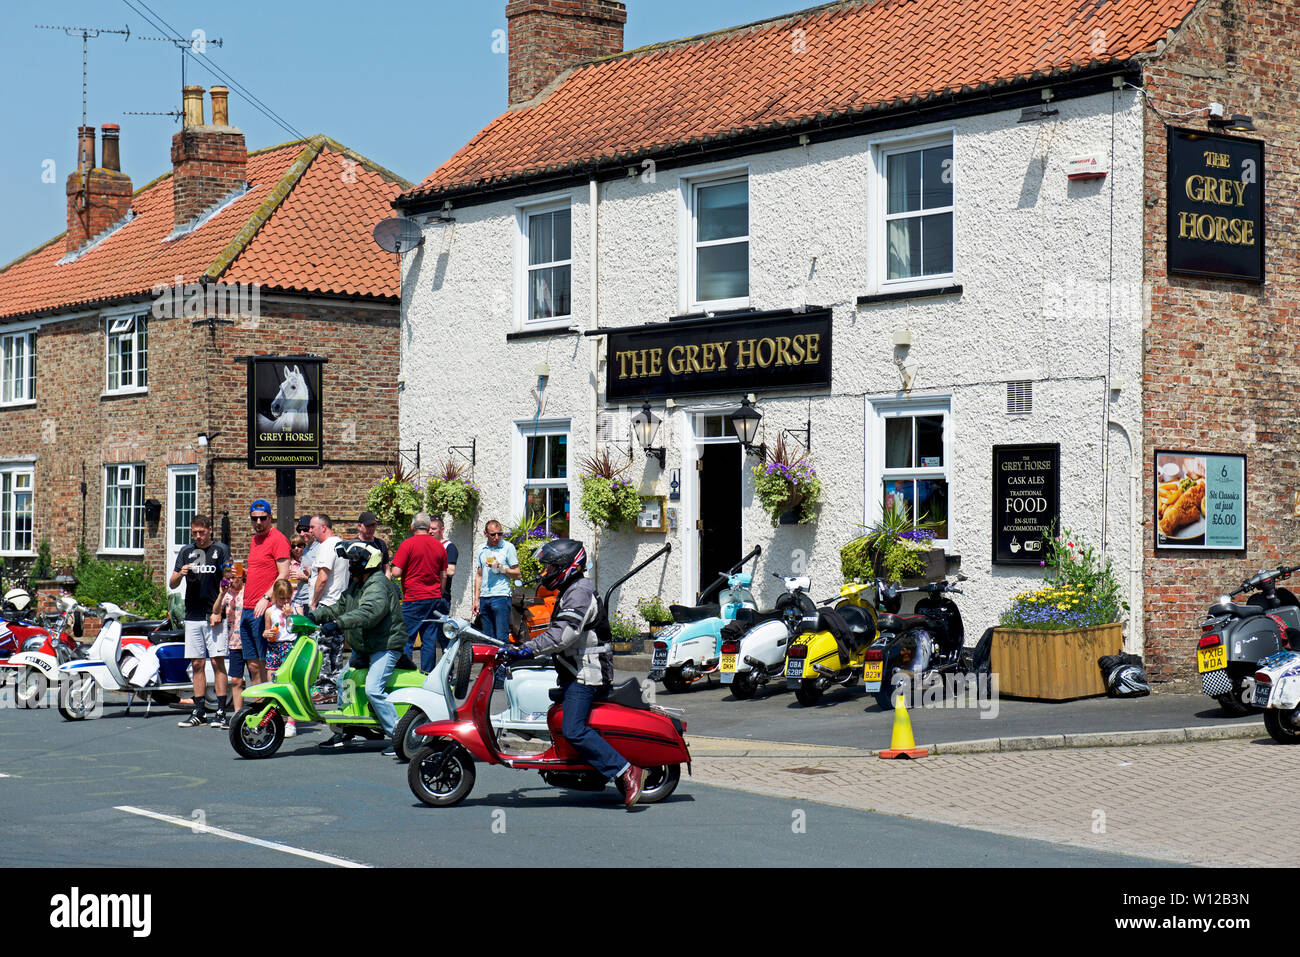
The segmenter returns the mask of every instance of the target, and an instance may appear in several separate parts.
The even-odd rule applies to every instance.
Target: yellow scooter
[[[842,585],[839,603],[833,608],[848,626],[845,641],[839,641],[827,626],[823,611],[803,619],[803,630],[792,642],[787,653],[785,667],[787,686],[794,694],[801,705],[810,706],[818,702],[825,690],[836,684],[851,688],[862,674],[867,650],[877,634],[876,613],[865,594],[875,585],[855,582]]]

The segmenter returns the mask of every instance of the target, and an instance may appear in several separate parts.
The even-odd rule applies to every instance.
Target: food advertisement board
[[[1155,514],[1155,548],[1162,550],[1244,550],[1246,546],[1246,457],[1242,455],[1223,455],[1199,452],[1156,451],[1154,464]]]
[[[1003,565],[1040,565],[1046,558],[1046,538],[1060,520],[1060,444],[995,446],[993,450],[993,563]]]

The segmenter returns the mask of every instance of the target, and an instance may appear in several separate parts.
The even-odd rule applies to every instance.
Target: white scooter
[[[1292,651],[1281,651],[1260,661],[1254,676],[1253,703],[1255,707],[1264,709],[1265,726],[1272,738],[1281,744],[1300,744],[1300,653]]]
[[[21,651],[10,655],[0,662],[0,671],[14,680],[16,701],[19,707],[37,708],[48,691],[58,690],[63,676],[60,672],[60,666],[68,662],[85,657],[85,651],[72,635],[81,635],[82,615],[89,611],[78,604],[72,596],[64,594],[55,600],[60,615],[44,627],[45,635],[34,635],[23,640]]]
[[[736,623],[725,625],[722,636],[720,669],[722,684],[730,686],[733,697],[742,700],[752,698],[760,687],[777,678],[781,690],[785,689],[784,671],[789,642],[795,636],[801,619],[818,614],[816,605],[806,593],[811,587],[810,578],[773,576],[785,584],[786,591],[778,599],[772,612],[760,612],[750,609],[742,609],[737,613]],[[736,631],[738,626],[748,628],[738,639],[728,634]]]
[[[186,657],[183,641],[163,644],[124,644],[122,640],[122,617],[140,618],[111,603],[103,603],[101,613],[104,623],[91,647],[87,658],[63,663],[58,669],[68,687],[60,691],[59,711],[66,720],[83,720],[100,712],[104,690],[128,694],[127,715],[137,696],[146,700],[146,719],[154,703],[172,704],[193,690],[192,670]],[[215,708],[214,677],[211,662],[206,663],[208,704]]]

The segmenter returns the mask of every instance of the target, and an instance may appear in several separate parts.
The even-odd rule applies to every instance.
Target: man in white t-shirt
[[[336,547],[342,540],[334,534],[329,516],[325,514],[318,514],[311,517],[309,529],[311,536],[318,544],[313,567],[313,584],[310,604],[312,609],[336,604],[349,583],[348,560],[337,555]],[[317,636],[322,655],[322,664],[318,687],[313,693],[313,701],[318,704],[336,701],[338,692],[338,676],[342,671],[343,639],[341,635],[332,638]]]

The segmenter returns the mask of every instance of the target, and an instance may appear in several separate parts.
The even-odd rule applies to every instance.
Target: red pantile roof
[[[837,3],[719,33],[642,49],[580,65],[533,105],[503,114],[404,198],[419,199],[673,149],[822,119],[856,115],[951,94],[1126,62],[1151,49],[1190,15],[1198,0],[878,0],[874,2]]]
[[[132,199],[133,219],[73,261],[60,265],[65,253],[63,234],[0,270],[0,319],[58,311],[150,294],[155,283],[174,283],[175,279],[257,283],[266,288],[326,294],[396,298],[399,290],[397,260],[372,242],[373,225],[393,215],[391,201],[411,184],[322,135],[250,153],[246,175],[252,189],[193,232],[165,243],[173,231],[172,184],[170,172],[138,190]]]

